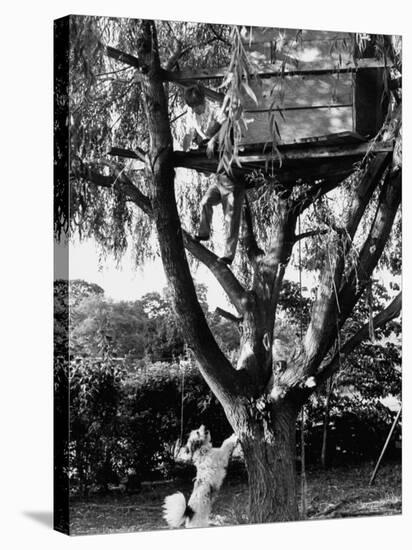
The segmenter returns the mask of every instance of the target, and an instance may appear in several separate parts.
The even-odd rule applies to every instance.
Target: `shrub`
[[[363,460],[372,460],[377,459],[387,437],[395,415],[377,399],[368,400],[353,396],[341,396],[333,402],[330,412],[327,440],[327,462],[334,465],[359,462]],[[323,433],[323,420],[324,410],[322,401],[307,407],[307,420],[305,424],[305,445],[306,457],[308,464],[316,464],[320,462]],[[396,449],[395,441],[400,438],[401,427],[398,425],[389,447],[386,453],[386,457],[395,457],[399,454]],[[300,434],[298,429],[298,442],[300,442]]]
[[[76,360],[71,362],[69,371],[70,381],[70,469],[73,481],[77,481],[83,494],[87,494],[91,486],[96,485],[107,490],[108,483],[117,483],[119,471],[115,462],[115,456],[119,453],[120,435],[119,409],[122,398],[122,390],[121,385],[124,374],[122,364],[110,358],[100,360]]]
[[[190,430],[204,423],[212,431],[213,445],[218,445],[232,432],[221,406],[208,388],[194,362],[190,361],[169,363],[141,361],[138,368],[131,374],[119,360],[107,358],[103,360],[73,360],[70,366],[70,469],[72,489],[86,495],[91,488],[107,490],[111,484],[137,488],[141,481],[165,478],[179,474],[179,468],[174,461],[176,444],[182,433],[184,442]],[[333,402],[330,414],[328,438],[328,460],[333,463],[375,458],[382,447],[392,421],[390,412],[377,401],[341,397]],[[308,408],[305,437],[307,464],[319,463],[322,442],[323,420],[323,402],[319,399]],[[58,375],[55,381],[67,392],[67,378]],[[183,428],[181,413],[183,382]]]
[[[183,440],[188,432],[203,423],[211,429],[215,445],[219,443],[232,432],[221,407],[210,391],[194,364],[187,361],[183,369],[178,363],[145,363],[133,374],[128,373],[114,360],[104,363],[88,360],[79,360],[71,364],[70,388],[71,414],[71,461],[72,487],[86,494],[92,486],[106,490],[110,482],[116,484],[133,476],[135,485],[137,481],[155,479],[172,475],[175,469],[174,458],[175,445],[181,434],[182,376],[183,380]]]

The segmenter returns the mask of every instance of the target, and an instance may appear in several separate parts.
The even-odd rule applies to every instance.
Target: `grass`
[[[401,466],[397,464],[388,464],[382,467],[372,487],[367,486],[374,465],[369,463],[358,466],[342,467],[322,471],[318,470],[308,471],[307,476],[306,506],[308,519],[324,519],[329,518],[380,515],[393,515],[401,513]],[[192,488],[192,483],[177,481],[153,484],[144,484],[140,493],[135,495],[97,496],[86,500],[73,499],[71,503],[71,534],[77,535],[88,534],[128,532],[168,529],[162,517],[162,505],[164,497],[178,490],[188,496]],[[211,521],[211,525],[231,525],[248,523],[247,514],[247,483],[237,477],[226,480],[214,505]]]

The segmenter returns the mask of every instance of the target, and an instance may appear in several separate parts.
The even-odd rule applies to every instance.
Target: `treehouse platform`
[[[244,146],[239,158],[241,165],[232,166],[233,177],[241,181],[248,187],[252,187],[252,175],[261,172],[286,187],[295,186],[298,180],[307,183],[312,183],[320,179],[334,181],[341,181],[353,173],[356,167],[369,152],[376,154],[389,154],[393,149],[393,142],[385,142],[371,143],[357,134],[349,132],[343,132],[287,144],[278,144],[276,152],[268,151],[270,144],[264,143],[249,144]],[[217,154],[212,158],[207,157],[205,147],[186,152],[174,151],[174,166],[195,170],[209,175],[217,172],[219,160]],[[110,155],[138,160],[142,157],[133,151],[119,148],[111,148]]]

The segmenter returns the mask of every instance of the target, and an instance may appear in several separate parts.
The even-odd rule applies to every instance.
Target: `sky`
[[[160,292],[166,285],[166,279],[160,258],[153,262],[147,262],[143,268],[137,268],[134,263],[129,249],[118,266],[113,258],[109,257],[99,264],[99,252],[94,240],[90,239],[81,243],[77,240],[70,244],[69,253],[69,266],[67,270],[66,251],[62,245],[55,245],[55,278],[67,278],[67,272],[70,279],[80,279],[97,284],[103,288],[106,296],[116,301],[125,300],[135,300],[149,292],[156,291]],[[207,268],[200,266],[196,274],[196,281],[206,284],[208,288],[208,300],[209,306],[212,310],[218,306],[230,309],[224,293]]]
[[[110,255],[104,260],[99,260],[99,250],[93,238],[82,242],[77,239],[70,243],[69,252],[69,266],[67,266],[67,253],[65,247],[55,243],[55,279],[81,279],[91,283],[95,283],[102,287],[107,297],[117,301],[125,300],[130,301],[137,300],[147,293],[155,291],[160,292],[167,285],[164,270],[160,258],[154,261],[148,262],[142,267],[136,267],[129,248],[119,264]],[[204,284],[208,287],[207,300],[211,310],[219,307],[229,310],[233,310],[224,292],[210,271],[200,264],[195,274],[195,281]],[[310,290],[316,283],[316,274],[302,271],[302,286]],[[392,276],[388,273],[380,272],[377,276],[388,289],[389,281],[394,280],[401,285],[401,278]],[[299,274],[297,269],[289,265],[284,277],[295,282],[299,282]]]

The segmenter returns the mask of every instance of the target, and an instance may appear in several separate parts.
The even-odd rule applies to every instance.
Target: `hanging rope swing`
[[[181,369],[181,396],[180,419],[180,430],[179,445],[179,449],[181,448],[183,444],[184,424],[184,415],[185,383],[185,372],[186,362],[184,361],[179,361],[179,362]]]
[[[307,507],[306,505],[307,497],[306,462],[305,451],[305,405],[303,405],[301,412],[301,428],[300,432],[301,438],[301,501],[301,515],[302,519],[306,519]],[[302,272],[301,241],[299,238],[298,245],[299,277],[300,306],[300,321],[299,325],[300,333],[300,341],[302,347],[303,345],[303,306],[302,283]],[[301,234],[301,225],[300,214],[298,220],[298,226],[299,234]]]

